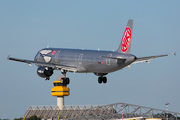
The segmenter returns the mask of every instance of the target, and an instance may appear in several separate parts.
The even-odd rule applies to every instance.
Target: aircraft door
[[[80,54],[78,60],[79,65],[83,64],[82,63],[82,60],[83,54]]]
[[[54,60],[57,64],[58,61],[58,58],[60,51],[57,51],[55,55]]]
[[[109,67],[111,64],[111,59],[110,58],[106,58],[106,63]],[[112,57],[112,54],[108,54],[107,57]]]

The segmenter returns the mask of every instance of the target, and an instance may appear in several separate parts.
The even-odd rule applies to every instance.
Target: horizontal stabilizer
[[[176,51],[175,53],[171,53],[162,55],[150,56],[146,57],[136,58],[136,60],[132,63],[135,64],[141,62],[145,62],[150,63],[150,60],[152,60],[158,57],[162,57],[174,54],[176,57]]]

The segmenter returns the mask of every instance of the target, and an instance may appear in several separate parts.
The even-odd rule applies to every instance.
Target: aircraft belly
[[[94,63],[90,64],[86,64],[84,67],[88,72],[92,72],[103,73],[108,73],[113,72],[120,69],[120,68],[117,64],[115,60],[113,61],[111,61],[111,65],[108,65],[104,63],[103,64],[101,63],[95,62],[97,63],[92,64]]]
[[[78,72],[84,72],[88,73],[89,72],[104,73],[108,73],[116,71],[123,68],[128,65],[130,64],[128,60],[128,62],[124,60],[125,61],[118,61],[117,59],[113,59],[103,58],[99,56],[117,57],[120,55],[116,53],[104,52],[91,52],[93,51],[89,52],[81,51],[82,52],[77,54],[79,54],[79,58],[83,59],[81,60],[83,61],[79,61],[79,59],[77,63],[78,67]]]
[[[105,67],[98,67],[100,68],[95,67],[93,68],[89,68],[88,67],[87,72],[90,72],[95,73],[93,72],[100,73],[109,73],[113,72],[117,70],[119,70],[119,68],[115,68]]]

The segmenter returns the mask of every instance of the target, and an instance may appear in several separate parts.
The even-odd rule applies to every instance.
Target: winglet
[[[175,55],[176,57],[176,51],[173,53],[166,54],[169,55]]]

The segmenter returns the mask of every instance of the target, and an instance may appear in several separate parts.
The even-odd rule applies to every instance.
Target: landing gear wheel
[[[68,84],[70,83],[70,79],[68,78],[61,78],[62,82],[61,80],[61,83]]]
[[[51,78],[45,78],[45,80],[49,80]]]
[[[99,77],[98,79],[98,83],[101,84],[102,82],[102,77]]]
[[[102,78],[103,83],[107,83],[107,78],[105,77]]]
[[[65,82],[65,78],[61,78],[61,83],[64,83]]]
[[[66,84],[69,84],[70,83],[70,79],[68,78],[66,78]]]
[[[66,76],[67,70],[62,70],[61,72],[64,76],[64,78],[61,78],[63,82],[61,83],[68,84],[70,83],[70,79],[68,78],[66,78]]]

